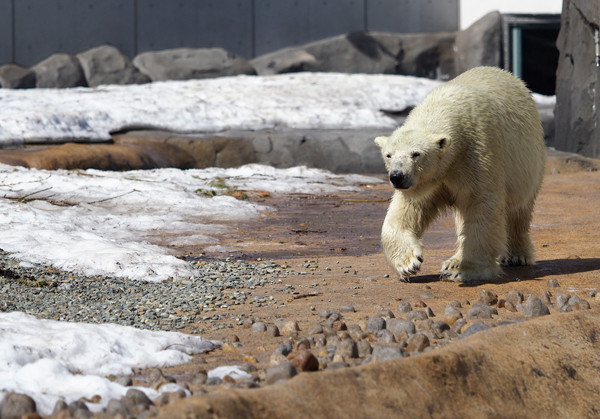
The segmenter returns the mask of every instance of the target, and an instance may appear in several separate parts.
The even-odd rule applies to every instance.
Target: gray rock
[[[444,334],[446,331],[450,330],[450,325],[444,321],[443,320],[439,320],[435,322],[434,322],[432,326],[432,330],[441,338]]]
[[[559,61],[556,73],[556,104],[554,112],[555,116],[555,143],[549,145],[554,145],[557,149],[579,153],[591,157],[598,157],[600,153],[600,126],[597,122],[597,107],[600,102],[600,91],[598,87],[598,69],[594,62],[595,52],[594,29],[600,26],[600,16],[596,3],[585,0],[564,0],[562,9],[560,31],[557,41],[557,46],[559,50]]]
[[[136,389],[132,388],[127,390],[125,397],[121,398],[128,411],[133,414],[136,414],[147,409],[150,406],[154,404],[143,391]]]
[[[0,87],[5,88],[17,89],[18,88],[34,88],[36,83],[36,77],[33,71],[15,64],[8,64],[0,66]]]
[[[522,292],[518,290],[511,290],[507,295],[505,301],[510,303],[514,305],[516,308],[516,306],[524,301],[524,297]]]
[[[11,392],[11,393],[6,394],[2,401],[0,411],[0,418],[19,418],[24,414],[37,412],[35,401],[30,397],[24,394]]]
[[[111,399],[108,403],[106,408],[106,412],[107,417],[116,417],[117,415],[121,415],[126,418],[129,414],[126,404],[120,400],[115,399]]]
[[[60,400],[60,398],[55,404],[54,409],[53,407],[52,415],[55,416],[64,411],[68,411],[68,405],[64,400]],[[1,414],[0,417],[2,417]]]
[[[462,334],[461,333],[458,340],[463,339],[476,333],[479,332],[490,329],[492,327],[488,325],[480,322],[476,323],[475,323],[467,328]]]
[[[411,353],[418,352],[422,352],[426,348],[430,346],[430,341],[427,335],[423,333],[418,333],[408,338],[406,350]]]
[[[416,310],[418,311],[413,311],[408,314],[407,319],[410,320],[426,320],[428,317],[427,313],[425,311],[421,310]]]
[[[394,313],[391,310],[387,309],[382,309],[379,314],[380,314],[380,316],[390,319],[395,317]]]
[[[395,318],[396,319],[390,319],[388,322],[387,328],[396,336],[400,335],[404,332],[409,336],[415,333],[416,329],[415,325],[412,321],[408,320]]]
[[[540,298],[544,304],[549,305],[551,304],[551,299],[552,295],[549,290],[544,290],[541,295]]]
[[[551,288],[558,288],[561,286],[556,278],[553,278],[548,281],[548,287]]]
[[[560,293],[556,294],[555,299],[556,307],[560,310],[562,307],[567,306],[571,296],[569,293]]]
[[[526,317],[536,317],[550,314],[548,307],[538,298],[533,296],[529,296],[523,308],[523,315]]]
[[[303,71],[312,71],[316,70],[318,65],[315,57],[302,49],[295,46],[290,48],[286,48],[262,55],[251,60],[250,64],[255,68],[258,75],[264,75],[279,74]]]
[[[426,307],[425,310],[426,315],[430,318],[433,317],[435,317],[435,313],[433,311],[430,307]]]
[[[247,60],[221,48],[198,49],[186,48],[180,48],[151,52],[145,52],[138,55],[134,58],[133,63],[141,72],[145,74],[153,81],[178,80],[198,79],[211,78],[244,74],[257,74],[254,68]]]
[[[274,352],[274,354],[280,354],[284,356],[286,356],[292,352],[293,348],[292,349],[292,344],[289,342],[285,342],[277,347]]]
[[[582,299],[576,295],[574,295],[569,298],[567,305],[575,309],[590,309],[590,306],[588,301],[584,299]]]
[[[495,308],[488,306],[488,305],[478,301],[473,304],[471,308],[467,311],[466,316],[467,319],[491,319],[493,314],[499,314]]]
[[[383,343],[395,343],[396,341],[394,334],[389,330],[385,329],[377,332],[376,334],[378,342]]]
[[[36,77],[36,87],[41,88],[66,88],[80,86],[86,86],[86,82],[84,74],[79,61],[74,56],[63,53],[57,53],[52,55],[35,65],[32,69],[35,73]]]
[[[89,87],[94,87],[105,84],[140,84],[149,82],[150,78],[139,71],[126,56],[113,46],[107,45],[103,45],[98,47],[90,49],[79,54],[77,56]]]
[[[337,351],[335,352],[346,360],[353,358],[358,358],[358,348],[356,342],[351,339],[343,339],[337,346]]]
[[[341,307],[340,308],[340,312],[352,313],[357,311],[353,305],[345,305]]]
[[[455,71],[457,75],[472,68],[483,65],[501,67],[502,19],[501,14],[496,11],[487,14],[474,23],[469,28],[457,33],[455,44]]]
[[[272,337],[278,337],[280,336],[280,332],[279,328],[275,325],[268,325],[266,329],[267,336],[268,335]]]
[[[291,362],[283,362],[278,364],[270,366],[265,369],[265,380],[267,384],[273,384],[280,381],[284,381],[289,379],[296,375],[297,371]]]
[[[362,339],[356,342],[356,344],[359,358],[364,358],[372,354],[372,347],[370,343],[366,339]]]
[[[382,318],[378,316],[374,316],[369,318],[367,327],[367,331],[371,332],[375,332],[386,328],[386,321]]]
[[[412,311],[412,305],[407,301],[401,301],[398,306],[398,312],[401,313],[407,313]]]
[[[498,297],[496,293],[491,290],[487,289],[483,289],[485,290],[481,290],[480,294],[479,301],[485,304],[490,306],[492,305],[496,305],[498,301]]]
[[[384,361],[402,358],[405,357],[401,347],[398,345],[380,345],[374,347],[372,351],[372,361]]]
[[[259,321],[252,324],[252,331],[255,332],[266,332],[267,328],[267,327],[264,322]]]
[[[94,415],[89,409],[85,402],[80,400],[76,400],[69,404],[68,409],[71,415],[75,419],[85,419],[90,418]]]

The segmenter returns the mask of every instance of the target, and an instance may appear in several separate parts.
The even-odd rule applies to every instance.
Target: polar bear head
[[[449,144],[449,137],[443,134],[421,130],[399,128],[388,137],[383,136],[375,138],[375,143],[380,147],[386,168],[389,174],[390,181],[395,189],[416,192],[424,186],[433,182],[440,182],[441,169],[447,166],[444,161]]]

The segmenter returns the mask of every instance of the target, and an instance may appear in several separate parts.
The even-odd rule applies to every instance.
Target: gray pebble
[[[433,311],[430,307],[426,307],[425,310],[425,312],[429,318],[434,317],[435,317],[435,315]]]
[[[408,338],[406,350],[411,353],[422,352],[426,348],[430,346],[430,341],[428,337],[423,333],[418,333]]]
[[[422,310],[418,310],[416,311],[412,311],[408,314],[407,319],[410,320],[424,320],[428,318],[428,316],[426,312]]]
[[[489,325],[479,322],[470,326],[459,336],[459,340],[463,339],[476,333],[479,332],[490,329],[491,328]]]
[[[398,312],[401,313],[407,313],[412,311],[412,305],[407,301],[401,301],[398,306]]]
[[[127,408],[122,400],[112,399],[108,402],[105,413],[107,417],[116,417],[118,414],[124,417],[128,417],[129,413]]]
[[[549,290],[544,290],[542,293],[540,298],[543,303],[547,305],[550,305],[551,303],[551,299],[552,295]]]
[[[271,324],[266,327],[266,334],[271,337],[277,337],[281,336],[279,328],[275,325]]]
[[[356,312],[356,310],[354,306],[352,305],[345,305],[341,307],[340,308],[340,312]]]
[[[342,339],[337,348],[336,353],[345,359],[358,358],[358,348],[355,342],[351,339]]]
[[[372,347],[370,343],[365,339],[363,339],[356,342],[357,349],[359,358],[364,358],[372,354]]]
[[[394,313],[391,310],[387,309],[382,309],[379,314],[380,314],[380,316],[390,319],[395,317]]]
[[[480,291],[479,301],[485,304],[490,306],[492,305],[496,305],[498,301],[498,297],[496,293],[491,290],[487,289],[485,289]]]
[[[291,343],[289,342],[285,342],[277,347],[274,351],[273,353],[283,355],[284,357],[291,353],[293,349]]]
[[[402,349],[399,345],[380,345],[374,347],[372,351],[372,361],[384,361],[396,359],[403,358],[404,356]]]
[[[416,329],[415,325],[412,321],[403,319],[390,319],[387,326],[388,330],[396,336],[400,335],[403,332],[407,334],[407,335],[411,335],[415,333]]]
[[[450,302],[449,301],[448,306],[451,306],[457,309],[462,308],[462,306],[460,302],[456,300],[454,300]]]
[[[496,309],[483,303],[478,301],[473,304],[471,308],[467,311],[466,316],[467,319],[491,319],[493,314],[498,314]]]
[[[529,296],[524,306],[523,311],[523,315],[526,317],[536,317],[550,314],[548,307],[538,298],[533,296]]]
[[[11,392],[9,393],[3,398],[0,411],[0,418],[19,418],[24,414],[37,412],[35,401],[29,396],[23,394]]]
[[[379,343],[395,343],[396,341],[394,334],[389,330],[385,329],[377,332],[376,335]]]
[[[266,332],[267,328],[264,322],[259,321],[252,324],[252,331],[255,332]]]
[[[369,318],[367,327],[367,331],[371,332],[375,332],[386,328],[386,321],[382,318],[378,316],[374,316]]]
[[[551,288],[559,288],[560,286],[560,285],[557,279],[553,278],[548,281],[548,287]]]
[[[361,327],[357,324],[352,324],[348,326],[348,332],[351,337],[356,340],[359,340],[366,336]]]
[[[507,295],[506,299],[505,297],[506,302],[510,302],[513,306],[517,307],[516,306],[524,301],[524,297],[522,292],[518,290],[511,290]]]
[[[280,381],[284,381],[289,379],[296,375],[297,371],[290,361],[284,362],[274,365],[270,366],[265,369],[265,380],[267,384],[273,384]]]

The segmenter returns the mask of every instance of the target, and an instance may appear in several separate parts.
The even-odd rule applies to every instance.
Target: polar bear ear
[[[381,136],[377,137],[376,137],[374,141],[380,148],[383,148],[384,144],[388,141],[389,137]]]
[[[444,137],[437,140],[437,144],[439,149],[443,149],[447,147],[448,143],[448,139],[445,137]]]

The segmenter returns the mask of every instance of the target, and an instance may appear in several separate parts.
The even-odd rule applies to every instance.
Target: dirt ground
[[[233,319],[242,315],[273,324],[279,319],[296,320],[304,337],[319,323],[319,312],[323,309],[336,309],[351,304],[357,311],[343,313],[347,323],[365,324],[367,318],[378,314],[382,308],[396,312],[399,301],[405,300],[414,304],[422,300],[436,313],[442,314],[447,303],[455,299],[463,303],[478,301],[481,290],[490,289],[501,297],[514,289],[539,297],[548,287],[548,279],[556,278],[561,286],[559,291],[574,293],[588,300],[594,309],[600,305],[600,301],[589,297],[589,292],[600,288],[600,230],[598,226],[600,199],[600,172],[579,171],[547,175],[537,202],[532,228],[532,234],[538,263],[535,267],[508,268],[502,277],[492,283],[467,285],[440,281],[438,274],[442,261],[453,253],[455,238],[453,217],[449,214],[436,221],[424,236],[425,260],[420,272],[409,284],[399,281],[388,266],[379,244],[380,230],[392,191],[387,181],[375,186],[366,186],[355,192],[316,197],[304,195],[264,196],[250,193],[250,199],[274,207],[276,211],[259,220],[237,225],[235,234],[221,239],[222,244],[241,249],[231,254],[236,259],[274,261],[299,273],[289,276],[279,284],[256,287],[252,296],[273,297],[270,302],[261,306],[249,303],[216,310],[213,314],[223,314],[222,322],[231,324]],[[177,377],[191,374],[199,368],[207,370],[216,366],[240,364],[249,358],[259,367],[268,366],[271,352],[288,337],[270,337],[234,323],[234,327],[217,330],[206,324],[195,325],[205,329],[204,337],[226,342],[223,349],[197,356],[192,363],[163,370]],[[508,320],[521,314],[502,310],[500,318]],[[209,259],[224,257],[213,254],[197,256]],[[240,348],[227,344],[239,338]],[[198,254],[199,249],[190,249],[190,255]]]

